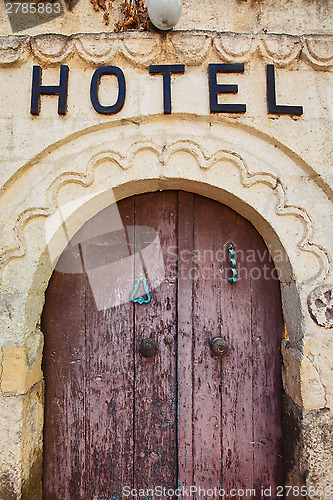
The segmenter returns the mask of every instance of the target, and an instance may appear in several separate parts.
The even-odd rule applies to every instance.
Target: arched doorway
[[[261,237],[250,223],[228,207],[204,197],[179,191],[164,191],[131,197],[105,209],[83,226],[62,254],[48,287],[42,321],[45,343],[43,367],[46,384],[43,485],[45,499],[97,499],[126,498],[131,489],[142,490],[144,496],[153,497],[157,486],[171,491],[181,487],[184,496],[199,498],[209,497],[212,490],[248,490],[248,497],[264,498],[262,488],[283,485],[281,404],[282,391],[280,345],[283,329],[279,284],[271,258]],[[214,353],[212,340],[219,337],[226,342],[229,351],[223,356]],[[155,342],[156,354],[148,358],[140,347],[144,338]],[[235,252],[238,280],[231,284],[231,244]],[[130,301],[131,294],[134,300],[141,296],[144,303]],[[191,485],[199,490],[189,492]],[[132,295],[136,283],[139,289]]]

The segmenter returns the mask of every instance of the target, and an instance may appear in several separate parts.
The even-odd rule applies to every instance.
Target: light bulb
[[[183,5],[182,0],[147,0],[148,15],[153,25],[157,28],[161,30],[170,30],[176,25],[180,18],[182,10]]]

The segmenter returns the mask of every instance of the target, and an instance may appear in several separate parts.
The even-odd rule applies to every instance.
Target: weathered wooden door
[[[249,222],[224,205],[191,193],[166,191],[137,196],[118,202],[119,218],[113,205],[86,223],[62,255],[48,287],[42,321],[45,343],[43,366],[46,384],[43,485],[44,499],[114,499],[139,497],[154,498],[162,488],[162,498],[179,496],[181,487],[183,498],[264,498],[262,488],[272,487],[270,498],[275,498],[275,488],[283,483],[281,409],[280,345],[283,329],[279,285],[270,256],[261,237]],[[129,298],[138,278],[145,279],[151,299],[149,303],[133,303]],[[140,355],[139,348],[143,339],[153,339],[157,345],[157,352],[151,359]],[[228,343],[229,351],[223,358],[213,353],[211,340],[220,336]],[[230,243],[236,251],[238,282],[230,285]],[[142,281],[134,298],[148,299]]]

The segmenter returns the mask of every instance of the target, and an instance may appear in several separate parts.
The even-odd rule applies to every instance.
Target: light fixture
[[[147,0],[148,15],[153,25],[157,28],[161,30],[169,30],[173,28],[178,22],[180,18],[183,4],[182,0]]]

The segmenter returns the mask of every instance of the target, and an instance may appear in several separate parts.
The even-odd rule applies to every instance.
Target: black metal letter
[[[33,66],[32,88],[31,99],[31,106],[30,113],[33,115],[40,115],[40,95],[58,95],[58,115],[66,115],[67,111],[68,82],[69,69],[67,65],[61,65],[60,70],[60,78],[58,86],[41,86],[42,68],[39,66]]]
[[[115,114],[119,112],[123,108],[125,100],[126,94],[126,86],[125,77],[123,71],[119,67],[115,66],[100,66],[94,73],[92,77],[90,89],[90,94],[91,102],[94,108],[98,113],[106,115]],[[118,83],[118,96],[117,100],[115,104],[110,106],[104,106],[100,104],[98,97],[98,90],[100,82],[101,77],[105,75],[113,75],[117,77]]]
[[[223,93],[230,93],[234,94],[238,93],[238,85],[234,84],[217,84],[217,73],[244,73],[244,64],[233,64],[225,63],[221,64],[209,64],[209,83],[210,105],[210,113],[246,113],[246,104],[218,104],[218,94]]]
[[[164,114],[171,114],[171,74],[183,74],[185,71],[185,65],[181,64],[176,64],[172,65],[149,65],[149,74],[163,74],[163,98]]]
[[[303,115],[303,106],[276,105],[275,74],[274,64],[268,64],[266,69],[267,85],[267,94],[268,112],[272,114],[276,114]]]

